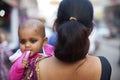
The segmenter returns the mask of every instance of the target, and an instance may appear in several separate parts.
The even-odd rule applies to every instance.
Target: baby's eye
[[[24,40],[20,40],[20,44],[25,44],[27,42]]]
[[[30,42],[33,43],[37,42],[37,40],[35,39],[30,39]]]

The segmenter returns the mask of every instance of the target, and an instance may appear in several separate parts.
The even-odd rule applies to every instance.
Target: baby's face
[[[26,50],[30,50],[31,52],[30,57],[37,53],[40,53],[42,49],[43,43],[44,45],[44,38],[45,37],[41,36],[41,30],[36,27],[28,27],[30,28],[26,27],[20,27],[19,30],[19,38],[20,48],[22,52]]]

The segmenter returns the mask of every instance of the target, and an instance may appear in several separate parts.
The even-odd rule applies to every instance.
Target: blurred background
[[[0,0],[0,41],[0,45],[6,46],[8,47],[4,49],[6,50],[7,48],[11,51],[8,52],[12,51],[12,54],[10,52],[9,55],[7,58],[14,53],[16,52],[16,51],[19,47],[18,39],[18,35],[17,33],[19,24],[23,22],[29,18],[35,18],[40,20],[45,24],[46,28],[46,35],[48,38],[52,35],[53,31],[52,29],[55,18],[56,20],[56,15],[59,4],[61,0]],[[90,48],[89,53],[92,55],[101,56],[105,56],[109,61],[112,67],[112,71],[111,80],[120,80],[120,0],[90,0],[92,3],[94,7],[94,29],[90,37]],[[0,63],[0,75],[1,75],[6,71],[2,71],[2,65],[7,65],[6,69],[8,69],[9,71],[10,64],[6,64],[9,62],[5,60],[5,63]],[[0,57],[3,54],[2,49],[3,51],[3,47],[0,47]],[[0,80],[5,80],[7,79],[2,79],[0,76]],[[4,57],[3,59],[2,61],[4,61]],[[4,36],[4,38],[2,37],[1,36]]]

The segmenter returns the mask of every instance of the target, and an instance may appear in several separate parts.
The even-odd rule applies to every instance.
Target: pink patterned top
[[[26,58],[30,63],[32,60],[38,58],[36,57],[44,56],[48,57],[46,56],[52,56],[54,53],[54,47],[48,44],[43,47],[43,52],[45,53],[41,54],[39,53],[31,57],[29,57],[30,51],[25,51],[19,56],[21,57],[19,57],[12,62],[14,62],[9,72],[9,80],[21,80],[23,76],[25,69],[25,68],[22,64],[22,60]],[[33,67],[35,67],[34,65]],[[31,65],[30,64],[30,66],[31,66]]]

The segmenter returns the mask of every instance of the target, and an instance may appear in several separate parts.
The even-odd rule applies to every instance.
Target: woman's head
[[[85,27],[89,28],[93,27],[93,22],[92,24],[93,16],[93,7],[89,0],[63,0],[60,4],[58,9],[57,18],[55,22],[55,29],[57,30],[59,26],[60,25],[70,20],[68,19],[71,17],[75,17],[77,20],[79,22],[85,26]]]
[[[89,38],[90,30],[92,29],[93,25],[92,21],[93,19],[93,9],[92,4],[88,1],[90,0],[63,0],[60,4],[58,11],[57,18],[55,22],[56,30],[58,33],[58,40],[55,51],[55,56],[62,61],[70,63],[75,62],[84,58],[85,58],[87,53],[88,53],[89,47],[89,41],[88,36]]]

